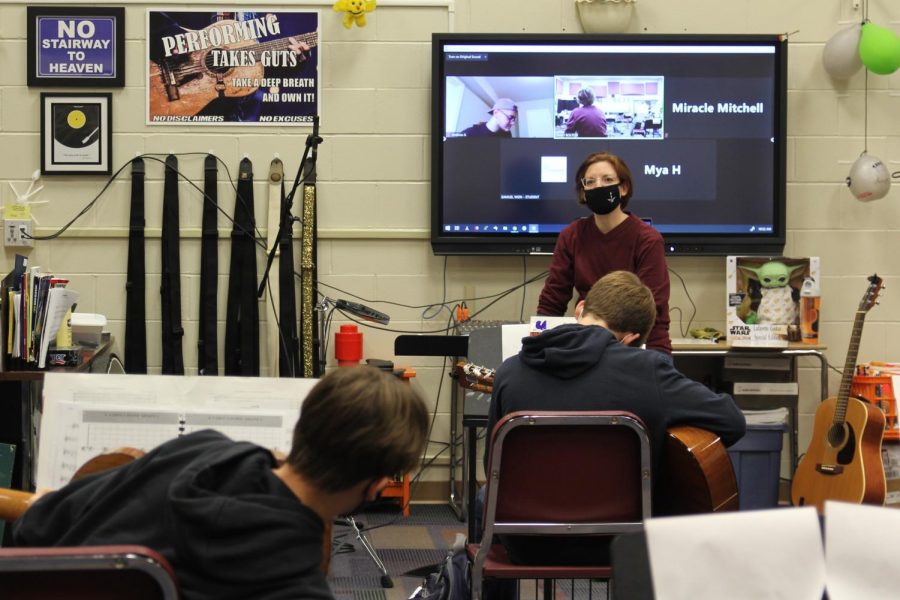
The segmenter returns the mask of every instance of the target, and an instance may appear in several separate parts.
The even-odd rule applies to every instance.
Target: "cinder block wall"
[[[333,298],[358,298],[392,315],[390,330],[364,329],[364,356],[392,359],[395,330],[413,332],[443,329],[449,313],[424,308],[447,300],[488,296],[518,284],[548,268],[547,257],[434,257],[429,242],[430,37],[432,32],[582,32],[573,0],[530,1],[496,0],[381,0],[366,29],[344,29],[330,2],[265,3],[265,7],[321,10],[321,133],[326,142],[319,148],[318,178],[319,233],[318,270],[324,293]],[[896,261],[900,251],[898,189],[874,203],[858,203],[842,182],[864,146],[866,108],[868,112],[868,149],[897,171],[900,165],[900,74],[881,76],[858,74],[846,82],[831,81],[820,63],[824,44],[841,25],[862,20],[861,12],[846,0],[764,0],[733,2],[638,0],[628,33],[790,33],[786,256],[822,256],[822,338],[830,363],[842,368],[855,310],[865,286],[865,276],[877,271],[887,283],[882,304],[868,315],[859,359],[900,360],[900,303],[891,292],[900,277]],[[270,161],[277,152],[293,180],[308,128],[149,127],[144,124],[146,10],[172,7],[171,3],[119,1],[108,3],[126,7],[127,67],[125,88],[113,90],[114,170],[138,153],[216,152],[235,174],[245,154],[254,161],[257,222],[265,234],[265,179]],[[79,311],[104,313],[120,345],[124,331],[124,290],[130,186],[127,169],[89,212],[59,240],[40,242],[29,252],[31,263],[71,279],[70,287],[81,292]],[[0,11],[0,201],[14,200],[6,180],[23,189],[39,164],[39,89],[26,87],[25,3],[2,1]],[[674,337],[687,327],[692,309],[688,294],[698,308],[692,324],[724,327],[724,258],[675,257],[668,264],[686,283],[673,276],[672,297]],[[196,372],[201,195],[187,183],[181,184],[183,302],[187,372]],[[149,358],[152,371],[159,372],[159,236],[163,166],[147,162],[147,282]],[[45,177],[40,199],[49,203],[35,207],[38,233],[50,233],[68,221],[101,190],[103,177]],[[438,413],[433,438],[445,442],[449,434],[449,386],[438,387],[447,370],[440,359],[401,358],[396,362],[413,366],[418,374],[414,381]],[[806,447],[819,394],[817,361],[804,359],[801,375],[801,450]],[[541,285],[539,281],[488,308],[481,318],[514,319],[532,314]],[[900,5],[890,0],[871,0],[869,18],[900,32]],[[202,186],[202,154],[180,159],[180,168]],[[228,265],[230,224],[220,215],[220,265]],[[218,190],[222,207],[233,209],[234,190],[222,179]],[[226,275],[220,276],[219,319],[224,317]],[[0,271],[9,271],[14,252],[0,254]],[[190,9],[221,8],[221,3],[190,2]],[[835,394],[840,375],[830,373],[830,386]],[[467,302],[475,310],[487,305],[486,299]],[[426,478],[438,481],[445,474],[432,470]],[[265,260],[260,250],[256,259],[260,274]]]

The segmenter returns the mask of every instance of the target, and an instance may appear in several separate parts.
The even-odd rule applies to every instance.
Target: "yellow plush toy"
[[[334,11],[345,12],[342,22],[345,28],[351,28],[354,21],[360,28],[366,25],[366,13],[374,11],[376,7],[376,0],[337,0],[333,6]]]

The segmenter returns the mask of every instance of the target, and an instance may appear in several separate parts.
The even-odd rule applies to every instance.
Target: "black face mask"
[[[619,191],[619,184],[614,184],[584,191],[585,198],[587,206],[595,213],[599,215],[605,215],[610,213],[618,207],[621,203],[621,199]]]

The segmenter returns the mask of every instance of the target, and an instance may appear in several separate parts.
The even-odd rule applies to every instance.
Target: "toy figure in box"
[[[783,324],[788,325],[798,323],[799,313],[799,289],[791,285],[791,279],[797,275],[802,276],[802,269],[808,265],[802,263],[790,266],[780,261],[769,261],[759,266],[737,265],[748,273],[748,294],[739,311],[739,315],[746,324]]]

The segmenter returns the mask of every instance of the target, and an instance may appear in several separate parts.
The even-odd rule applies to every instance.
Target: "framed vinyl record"
[[[111,173],[111,93],[41,93],[41,174],[92,174],[107,175]]]

